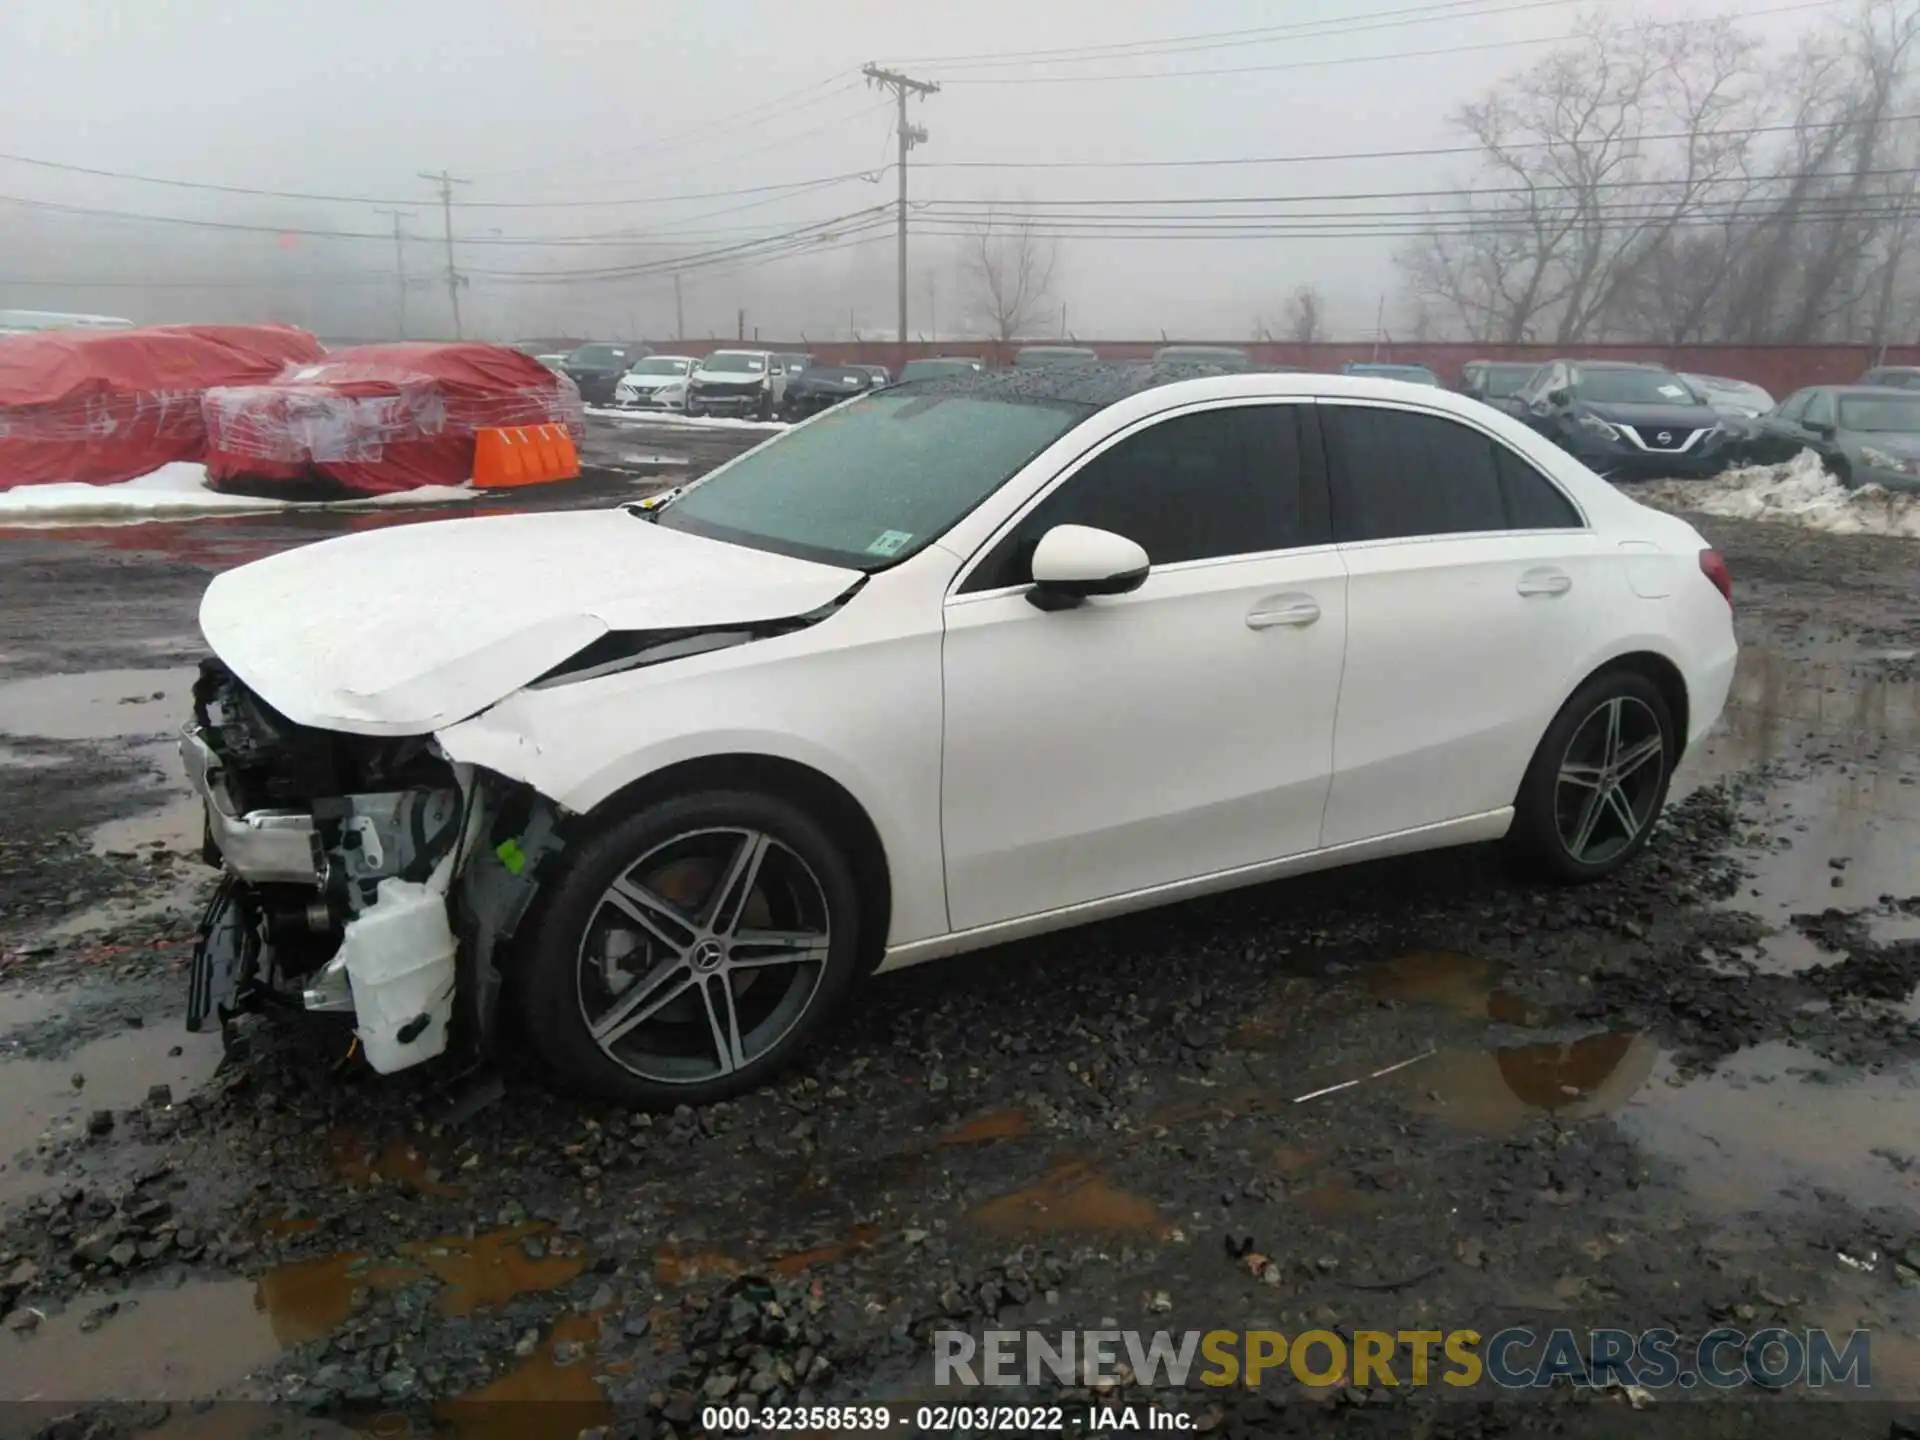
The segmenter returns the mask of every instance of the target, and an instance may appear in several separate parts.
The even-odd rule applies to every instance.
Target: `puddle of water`
[[[167,1084],[176,1103],[210,1079],[224,1053],[218,1032],[189,1034],[172,1022],[105,1035],[56,1060],[16,1059],[0,1061],[0,1091],[8,1101],[0,1113],[0,1199],[15,1200],[59,1183],[28,1163],[14,1164],[14,1157],[33,1146],[45,1131],[79,1132],[91,1112],[103,1109],[121,1111],[145,1102],[151,1085]],[[75,1073],[85,1077],[85,1085],[76,1089],[71,1082]],[[177,1046],[182,1054],[168,1053]]]
[[[402,1245],[401,1253],[443,1282],[438,1304],[442,1314],[462,1317],[483,1306],[498,1306],[519,1295],[558,1289],[584,1272],[588,1257],[557,1239],[544,1239],[547,1227],[536,1223],[513,1227],[474,1238],[446,1237]],[[526,1241],[539,1238],[542,1252],[537,1258],[526,1251]]]
[[[1681,1081],[1664,1059],[1656,1068],[1654,1079],[1615,1119],[1635,1142],[1680,1166],[1689,1189],[1710,1201],[1738,1211],[1763,1208],[1782,1199],[1811,1200],[1821,1191],[1844,1194],[1851,1204],[1865,1208],[1888,1206],[1920,1215],[1920,1087],[1911,1075],[1855,1073],[1836,1069],[1785,1042],[1770,1042],[1729,1057],[1710,1073]],[[1902,1158],[1909,1167],[1902,1171],[1889,1155]]]
[[[1466,1018],[1483,1018],[1517,1026],[1545,1023],[1523,1000],[1494,986],[1496,970],[1486,959],[1452,952],[1412,952],[1365,972],[1365,984],[1378,998],[1439,1007]]]
[[[653,1272],[656,1283],[668,1287],[682,1287],[705,1281],[728,1280],[753,1272],[791,1278],[818,1266],[836,1263],[872,1246],[882,1233],[876,1225],[856,1225],[845,1237],[777,1257],[761,1265],[717,1249],[688,1250],[665,1244],[656,1251]]]
[[[1039,1235],[1057,1233],[1106,1234],[1164,1234],[1170,1225],[1158,1206],[1146,1198],[1118,1189],[1083,1162],[1059,1164],[1035,1184],[982,1202],[968,1213],[967,1220],[980,1228],[1003,1235]]]
[[[281,1345],[290,1346],[326,1336],[347,1319],[352,1310],[352,1299],[355,1289],[391,1289],[420,1278],[419,1272],[403,1266],[376,1266],[364,1251],[330,1255],[280,1265],[259,1279],[254,1301]]]
[[[0,744],[0,768],[19,769],[39,769],[56,768],[69,762],[63,756],[31,752]]]
[[[434,1418],[460,1440],[572,1440],[582,1432],[604,1426],[612,1419],[611,1407],[593,1377],[592,1348],[600,1333],[597,1316],[568,1314],[557,1321],[552,1333],[529,1360],[478,1389],[434,1407]],[[557,1351],[561,1345],[569,1347],[569,1360],[563,1364]]]
[[[961,1146],[1021,1137],[1030,1133],[1031,1123],[1025,1112],[1018,1110],[1002,1110],[981,1115],[943,1134],[936,1143],[943,1146]]]
[[[0,1037],[10,1036],[14,1032],[45,1020],[69,1008],[71,998],[37,990],[17,989],[0,993]]]
[[[256,1306],[255,1285],[243,1280],[191,1281],[175,1289],[145,1289],[78,1297],[61,1313],[44,1320],[32,1335],[0,1335],[0,1398],[10,1401],[186,1400],[203,1397],[234,1384],[275,1358],[282,1344],[266,1314]],[[90,1331],[82,1327],[90,1312],[117,1301],[119,1310]]]
[[[176,744],[171,742],[135,748],[134,754],[160,772],[164,787],[173,794],[161,805],[94,827],[88,834],[88,842],[95,855],[130,852],[145,853],[156,849],[176,853],[198,853],[203,838],[204,810],[201,801],[190,791]]]
[[[1874,905],[1884,893],[1903,898],[1920,893],[1920,784],[1903,786],[1892,772],[1857,768],[1847,773],[1830,770],[1802,779],[1785,781],[1770,789],[1758,813],[1774,836],[1791,842],[1787,849],[1744,849],[1739,858],[1751,872],[1734,904],[1758,911],[1778,925],[1791,913]],[[1836,858],[1847,862],[1838,870],[1828,863]]]
[[[188,716],[195,670],[191,666],[148,670],[125,669],[35,677],[0,684],[0,733],[63,740],[102,739],[167,732],[176,729]]]
[[[336,1132],[329,1138],[330,1164],[334,1175],[349,1185],[362,1186],[381,1181],[403,1185],[425,1195],[445,1198],[461,1195],[461,1187],[443,1180],[440,1167],[432,1156],[415,1143],[402,1139],[391,1140],[376,1148],[371,1142],[350,1132]]]
[[[1548,1042],[1486,1051],[1447,1050],[1405,1073],[1415,1093],[1414,1108],[1476,1133],[1507,1135],[1532,1115],[1548,1110],[1575,1119],[1615,1110],[1627,1102],[1653,1074],[1660,1052],[1647,1038],[1622,1032],[1601,1032],[1567,1043]]]

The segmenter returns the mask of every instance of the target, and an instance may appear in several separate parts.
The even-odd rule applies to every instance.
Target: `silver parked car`
[[[1890,489],[1920,491],[1920,393],[1890,387],[1822,386],[1793,393],[1774,410],[1756,421],[1756,434],[1747,447],[1753,461],[1778,464],[1805,448],[1819,454],[1827,469],[1850,488],[1872,483]]]

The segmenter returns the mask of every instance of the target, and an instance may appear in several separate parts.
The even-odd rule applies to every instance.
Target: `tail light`
[[[1715,550],[1709,548],[1699,551],[1700,569],[1731,606],[1733,600],[1731,575],[1724,558]]]

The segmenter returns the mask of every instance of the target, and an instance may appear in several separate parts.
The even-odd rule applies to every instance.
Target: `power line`
[[[1525,0],[1517,4],[1493,5],[1487,0],[1438,0],[1432,3],[1339,18],[1145,40],[1016,52],[989,52],[947,57],[908,57],[906,61],[944,72],[953,69],[996,68],[1032,64],[1060,64],[1253,46],[1332,33],[1342,35],[1364,30],[1406,28],[1413,25],[1452,21],[1488,14],[1511,14],[1582,3],[1586,0]]]
[[[1215,77],[1324,68],[1417,58],[1432,58],[1565,42],[1582,38],[1578,33],[1523,38],[1357,56],[1333,57],[1244,66],[1136,72],[1123,74],[961,77],[947,83],[966,86],[1079,84]],[[1795,0],[1791,3],[1743,12],[1742,18],[1835,6],[1848,0]],[[1668,29],[1710,23],[1699,19],[1648,23],[1648,28]]]
[[[1382,159],[1427,158],[1487,153],[1484,144],[1269,156],[1133,161],[922,161],[922,168],[959,169],[1083,169],[1087,170],[1232,167],[1349,162]],[[1852,127],[1860,123],[1855,119],[1788,123],[1745,127],[1732,127],[1694,132],[1680,131],[1651,133],[1633,136],[1635,142],[1721,138]],[[1552,148],[1561,141],[1528,141],[1503,145],[1504,152]],[[1886,124],[1920,120],[1920,111],[1884,117]]]
[[[886,222],[886,206],[876,206],[773,235],[701,252],[612,267],[535,271],[511,270],[476,270],[471,273],[496,278],[562,281],[572,283],[597,279],[626,279],[641,275],[697,268],[701,262],[716,258],[728,258],[761,248],[784,244],[802,244],[818,240],[839,238],[835,231],[873,228]]]

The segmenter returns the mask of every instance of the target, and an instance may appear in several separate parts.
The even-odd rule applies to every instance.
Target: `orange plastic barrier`
[[[476,429],[473,483],[477,488],[509,488],[577,478],[580,470],[576,445],[564,424],[544,424],[531,426]]]

